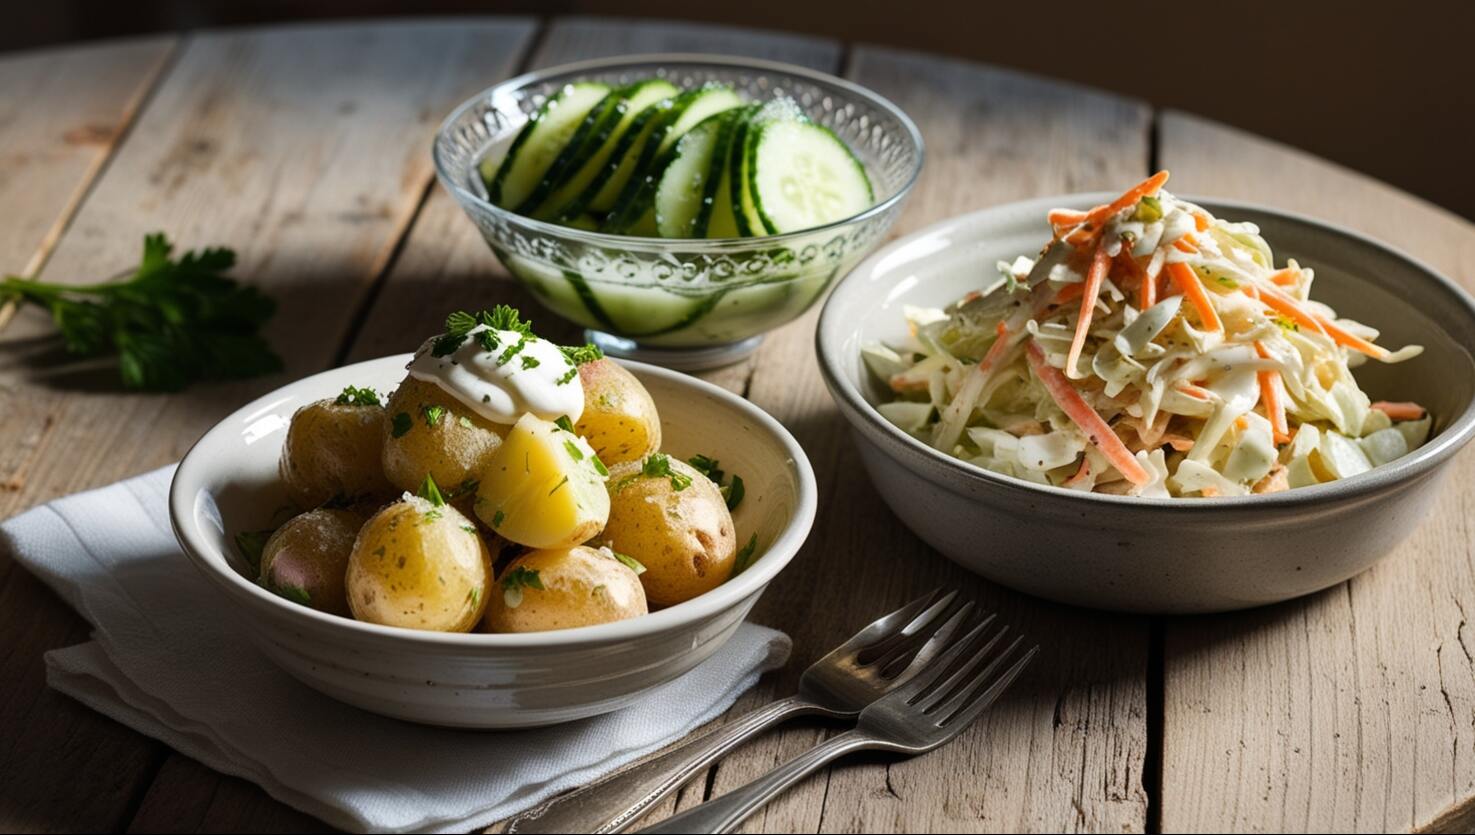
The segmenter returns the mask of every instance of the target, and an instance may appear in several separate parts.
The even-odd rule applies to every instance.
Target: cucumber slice
[[[603,122],[587,140],[589,150],[578,166],[569,170],[535,212],[534,217],[558,220],[573,218],[584,212],[597,190],[595,183],[599,180],[600,186],[614,173],[634,137],[627,138],[639,118],[656,104],[680,93],[673,84],[661,79],[649,79],[628,86],[618,91],[619,100]]]
[[[790,118],[767,121],[757,127],[749,139],[747,185],[751,199],[767,230],[777,234],[817,227],[853,216],[870,207],[874,201],[872,188],[863,166],[844,142],[826,127],[806,121]]]
[[[604,173],[591,184],[587,208],[592,211],[608,213],[615,205],[618,198],[636,170],[643,151],[653,134],[658,128],[670,123],[663,120],[675,105],[675,99],[667,99],[653,105],[637,116],[636,122],[625,133]]]
[[[634,229],[652,215],[655,191],[665,166],[673,157],[672,148],[682,136],[711,115],[741,106],[742,99],[729,87],[709,86],[682,94],[662,125],[647,139],[634,172],[617,198],[603,231],[615,233],[642,234]]]
[[[752,150],[755,144],[750,140],[756,135],[761,120],[762,106],[755,106],[747,112],[735,141],[733,164],[733,177],[729,186],[733,215],[738,235],[744,237],[761,236],[769,233],[752,199],[749,189]]]
[[[625,99],[623,90],[614,90],[602,99],[589,111],[545,172],[533,190],[514,211],[525,216],[543,218],[541,211],[559,188],[577,173],[582,167],[602,146],[623,116]]]
[[[734,185],[743,182],[740,174],[742,163],[744,138],[753,115],[760,109],[758,105],[749,105],[734,113],[730,140],[723,160],[720,175],[713,182],[715,189],[711,195],[711,214],[705,226],[698,233],[707,238],[725,238],[736,237],[746,234],[740,226],[736,210],[737,202],[734,198]]]
[[[730,110],[713,115],[690,130],[675,144],[673,157],[664,169],[656,189],[655,210],[657,229],[663,238],[689,238],[701,236],[710,218],[713,198],[728,156],[736,111]]]
[[[546,103],[538,113],[523,127],[493,172],[490,159],[483,161],[481,169],[491,202],[506,207],[520,206],[537,186],[551,165],[589,113],[610,92],[608,85],[589,82],[568,85]]]

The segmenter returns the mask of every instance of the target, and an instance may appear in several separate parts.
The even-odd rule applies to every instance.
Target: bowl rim
[[[815,334],[815,347],[822,375],[831,394],[856,430],[867,430],[885,451],[909,469],[930,468],[942,480],[950,476],[967,484],[1006,490],[1022,497],[1055,500],[1080,511],[1094,506],[1139,510],[1174,508],[1179,514],[1244,512],[1297,508],[1366,496],[1420,476],[1445,463],[1475,435],[1475,398],[1437,435],[1417,449],[1393,461],[1349,478],[1272,493],[1206,498],[1152,498],[1084,492],[1035,483],[994,472],[943,453],[909,435],[882,417],[853,383],[844,363],[852,358],[835,356],[840,346],[825,337],[832,331],[845,334],[833,340],[837,343],[855,331],[842,331],[835,302],[846,284],[872,272],[902,248],[924,238],[942,236],[982,221],[988,215],[1038,210],[1041,219],[1049,208],[1087,207],[1107,202],[1119,195],[1114,192],[1090,192],[1041,197],[1003,203],[944,219],[904,236],[875,251],[835,285],[822,308]],[[1303,225],[1407,263],[1426,282],[1446,294],[1475,330],[1475,299],[1457,283],[1402,250],[1344,226],[1319,220],[1298,212],[1246,201],[1195,195],[1179,195],[1191,202],[1272,216],[1289,223]]]
[[[787,454],[795,471],[796,495],[790,518],[759,559],[740,574],[691,600],[631,619],[570,629],[523,633],[448,633],[372,624],[294,604],[234,571],[223,558],[220,565],[205,555],[214,550],[195,521],[195,502],[207,479],[217,468],[205,453],[215,444],[239,435],[239,426],[250,416],[270,409],[291,395],[287,391],[321,378],[369,365],[404,364],[414,355],[410,353],[381,357],[323,371],[292,381],[251,401],[222,419],[197,440],[181,461],[170,485],[169,500],[171,527],[183,551],[192,563],[227,593],[258,605],[277,608],[284,616],[352,638],[378,638],[393,642],[446,648],[527,650],[603,644],[633,640],[689,626],[741,605],[744,600],[761,592],[795,557],[811,531],[818,505],[818,487],[813,469],[801,446],[777,420],[741,396],[697,378],[649,364],[617,359],[632,372],[658,377],[704,394],[737,411],[762,430]]]
[[[488,87],[463,101],[441,122],[432,139],[432,157],[438,181],[463,205],[468,203],[511,222],[522,224],[534,232],[607,248],[678,248],[699,252],[709,249],[727,251],[738,245],[769,249],[871,219],[891,211],[904,201],[918,181],[925,162],[925,144],[919,128],[902,109],[883,96],[849,80],[803,66],[764,59],[702,53],[666,52],[625,55],[572,62],[527,72]],[[592,72],[650,63],[695,65],[757,70],[787,75],[839,88],[887,112],[901,124],[917,155],[905,181],[891,196],[854,215],[819,226],[768,236],[694,239],[675,239],[606,233],[576,229],[524,216],[490,203],[453,179],[441,151],[442,140],[467,111],[497,94],[512,91],[558,76]]]

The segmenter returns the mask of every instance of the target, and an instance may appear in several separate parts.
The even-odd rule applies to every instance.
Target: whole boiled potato
[[[605,472],[586,440],[529,412],[516,423],[481,474],[475,508],[477,516],[506,540],[535,549],[570,548],[594,537],[604,525],[609,511],[609,498],[604,486]]]
[[[486,420],[436,384],[407,376],[390,398],[386,407],[387,418],[383,432],[382,468],[390,483],[402,491],[415,491],[428,475],[444,489],[451,490],[476,479],[489,463],[510,427]]]
[[[302,509],[313,508],[329,502],[346,503],[387,497],[394,491],[384,473],[381,462],[386,420],[385,409],[376,403],[344,402],[342,398],[321,400],[302,407],[293,415],[279,459],[279,472],[291,501]]]
[[[662,435],[659,416],[653,399],[637,378],[626,369],[607,357],[579,365],[579,377],[584,390],[584,411],[575,425],[575,432],[585,437],[603,462],[610,466],[623,462],[641,459],[660,448]]]
[[[320,508],[293,517],[267,539],[261,555],[259,581],[265,588],[291,600],[318,610],[347,617],[350,613],[345,586],[345,573],[356,538],[365,521],[363,515],[347,510]]]
[[[353,616],[361,621],[407,628],[463,633],[475,627],[484,612],[492,576],[492,557],[472,522],[452,506],[409,495],[377,513],[363,526],[353,547],[346,574],[348,600]]]
[[[490,597],[484,623],[486,630],[494,632],[528,632],[563,629],[611,622],[644,615],[648,612],[646,596],[636,572],[618,560],[609,550],[578,546],[573,548],[530,551],[512,561],[501,573],[496,591]]]
[[[668,606],[688,600],[720,585],[732,576],[736,553],[736,537],[731,515],[717,485],[687,463],[658,452],[641,461],[627,462],[611,468],[608,483],[611,510],[600,540],[615,551],[632,557],[647,569],[640,577],[651,605]]]

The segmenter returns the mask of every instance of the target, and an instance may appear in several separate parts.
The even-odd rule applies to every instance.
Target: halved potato
[[[584,390],[584,411],[574,427],[576,432],[585,437],[603,462],[608,466],[627,461],[640,459],[660,448],[662,438],[660,421],[656,406],[650,394],[633,374],[607,357],[579,365],[579,377]]]
[[[475,509],[477,516],[505,539],[536,549],[570,548],[596,536],[609,516],[609,496],[603,484],[606,472],[584,438],[530,414],[525,414],[512,428],[481,475]]]

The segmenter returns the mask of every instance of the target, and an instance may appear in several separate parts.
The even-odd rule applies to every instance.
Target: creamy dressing
[[[438,337],[427,341],[417,352],[407,367],[410,377],[437,385],[485,419],[500,424],[514,424],[527,412],[550,422],[564,416],[573,421],[580,419],[584,406],[583,389],[575,366],[554,343],[508,330],[496,330],[496,350],[487,351],[481,336],[489,327],[480,325],[470,331],[467,337],[454,352],[440,357],[434,356],[433,348]]]

